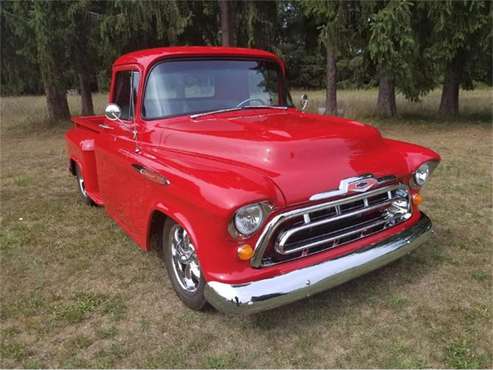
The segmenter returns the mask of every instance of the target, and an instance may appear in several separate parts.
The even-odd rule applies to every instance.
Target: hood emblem
[[[357,192],[364,192],[368,190],[378,183],[378,181],[374,178],[370,178],[366,179],[362,179],[356,180],[347,184],[347,191],[348,193]]]
[[[383,178],[377,179],[373,175],[369,174],[363,176],[347,178],[340,181],[339,188],[335,190],[332,190],[312,195],[309,199],[312,201],[335,197],[349,194],[354,193],[360,193],[365,192],[377,185],[394,180],[396,178],[393,176],[387,176]]]

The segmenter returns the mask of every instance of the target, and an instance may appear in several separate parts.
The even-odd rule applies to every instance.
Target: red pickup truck
[[[383,138],[376,128],[347,119],[311,114],[295,108],[287,88],[285,66],[276,55],[262,50],[213,47],[174,47],[137,51],[121,56],[113,65],[109,103],[104,116],[73,117],[74,126],[66,134],[70,171],[76,179],[84,203],[104,206],[107,212],[144,251],[155,249],[163,260],[176,293],[185,304],[194,309],[202,309],[207,302],[222,312],[251,313],[273,308],[325,290],[382,266],[412,251],[430,235],[432,221],[418,209],[423,199],[419,193],[441,158],[432,150],[404,142]]]

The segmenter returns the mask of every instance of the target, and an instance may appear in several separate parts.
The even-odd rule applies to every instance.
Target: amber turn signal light
[[[253,250],[252,246],[248,244],[245,244],[238,247],[237,252],[238,258],[243,261],[246,261],[250,259],[253,255]]]
[[[413,203],[415,206],[419,206],[423,203],[424,199],[421,194],[417,193],[415,193],[412,197]]]

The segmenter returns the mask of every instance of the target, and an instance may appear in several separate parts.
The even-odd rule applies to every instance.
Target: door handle
[[[98,125],[100,128],[113,130],[114,128],[105,124],[100,124]]]
[[[135,163],[131,165],[135,171],[150,180],[154,182],[158,183],[162,185],[169,185],[170,181],[165,177],[156,172],[149,169],[139,164]]]

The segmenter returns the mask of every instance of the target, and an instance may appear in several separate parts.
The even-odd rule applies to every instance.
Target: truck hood
[[[166,149],[217,160],[235,162],[236,165],[255,168],[273,181],[281,190],[288,205],[305,202],[314,194],[337,188],[341,179],[371,173],[378,177],[390,175],[403,176],[408,172],[407,165],[401,154],[393,149],[375,128],[361,123],[336,117],[307,114],[293,110],[275,111],[256,110],[205,116],[199,118],[176,121],[153,132],[153,141]]]

